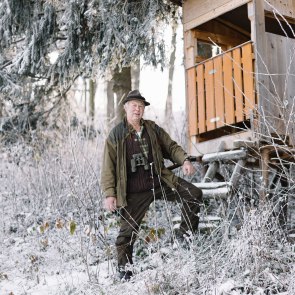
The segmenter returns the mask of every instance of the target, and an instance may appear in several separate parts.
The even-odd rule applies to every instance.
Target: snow
[[[241,204],[244,216],[239,228],[228,229],[232,221],[225,216],[214,216],[203,212],[201,216],[204,221],[200,226],[200,233],[193,238],[187,249],[175,244],[171,230],[179,225],[179,207],[163,201],[158,202],[149,209],[135,246],[134,264],[133,269],[135,276],[130,282],[119,282],[116,277],[116,263],[114,243],[118,228],[118,217],[102,211],[98,180],[101,142],[87,141],[78,134],[73,138],[64,136],[60,142],[38,155],[26,152],[28,148],[19,146],[9,151],[2,148],[0,159],[0,206],[2,214],[0,221],[0,294],[62,294],[168,294],[280,294],[295,295],[295,265],[294,244],[288,242],[272,217],[272,207],[244,209],[245,204]],[[156,228],[161,230],[161,236],[153,241],[145,242],[145,237]],[[75,224],[72,234],[69,226],[71,222]]]

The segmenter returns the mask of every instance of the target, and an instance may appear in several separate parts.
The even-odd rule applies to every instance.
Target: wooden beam
[[[206,31],[194,30],[195,34],[195,38],[199,39],[208,43],[211,43],[212,45],[215,43],[220,46],[224,45],[233,47],[237,46],[242,43],[248,40],[243,39],[239,39],[233,36],[229,36],[221,34],[214,33]]]
[[[196,47],[196,40],[192,31],[187,31],[189,32],[185,32],[184,37],[184,44],[185,64],[185,68],[187,69],[194,66],[195,65]]]
[[[234,145],[235,140],[251,140],[255,142],[257,142],[257,138],[255,138],[253,133],[251,130],[247,130],[249,131],[235,133],[230,135],[223,136],[219,138],[212,139],[208,141],[200,142],[198,138],[196,136],[192,136],[190,139],[190,154],[197,156],[203,156],[203,155],[208,153],[217,152],[220,142],[223,141],[225,142],[225,150],[230,150],[236,148]]]
[[[230,22],[225,20],[220,17],[218,17],[217,16],[216,21],[221,23],[230,28],[236,31],[237,31],[242,34],[248,38],[252,37],[251,36],[251,33],[245,30],[239,26],[236,25]]]
[[[284,17],[283,19],[280,15],[276,15],[276,17],[272,11],[265,11],[265,16],[269,18],[275,19],[279,19],[283,23],[287,21],[289,25],[290,24],[295,24],[295,19],[290,17],[284,16]]]
[[[225,13],[245,4],[251,0],[219,1],[214,0],[200,1],[192,0],[188,0],[183,2],[183,12],[186,16],[183,20],[184,31],[186,31],[194,28]]]
[[[277,17],[279,17],[280,19],[279,13],[283,15],[286,19],[289,23],[289,21],[293,23],[294,23],[295,15],[295,4],[294,0],[286,0],[282,1],[272,0],[267,0],[269,1],[264,1],[264,8],[267,13],[267,15],[272,14],[274,18],[274,16],[273,12],[274,8],[277,9]]]

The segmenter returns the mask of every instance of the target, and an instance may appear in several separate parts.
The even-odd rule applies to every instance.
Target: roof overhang
[[[183,0],[168,0],[171,2],[177,5],[182,6]]]

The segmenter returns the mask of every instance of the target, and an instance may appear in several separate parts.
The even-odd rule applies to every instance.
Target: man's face
[[[141,121],[139,120],[143,117],[145,106],[143,102],[139,100],[132,100],[125,103],[124,108],[126,112],[127,120],[130,122],[134,122]]]

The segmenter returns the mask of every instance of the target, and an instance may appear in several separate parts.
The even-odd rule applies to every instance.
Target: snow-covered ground
[[[262,294],[295,294],[295,246],[287,240],[273,218],[271,207],[250,210],[244,213],[244,220],[239,230],[232,231],[230,236],[226,235],[228,220],[222,221],[211,230],[202,232],[194,238],[189,249],[180,248],[175,245],[167,215],[169,213],[174,221],[178,220],[179,208],[169,203],[159,202],[151,206],[139,235],[135,248],[134,278],[129,282],[119,282],[116,277],[116,264],[114,246],[115,237],[118,229],[118,216],[106,213],[103,209],[99,186],[99,166],[103,138],[97,137],[93,140],[87,140],[77,131],[64,136],[61,141],[53,140],[50,148],[44,149],[41,144],[32,146],[18,145],[9,149],[2,147],[0,157],[0,206],[1,210],[0,229],[0,294],[8,295],[33,294],[190,294]],[[158,239],[152,234],[158,230]]]

